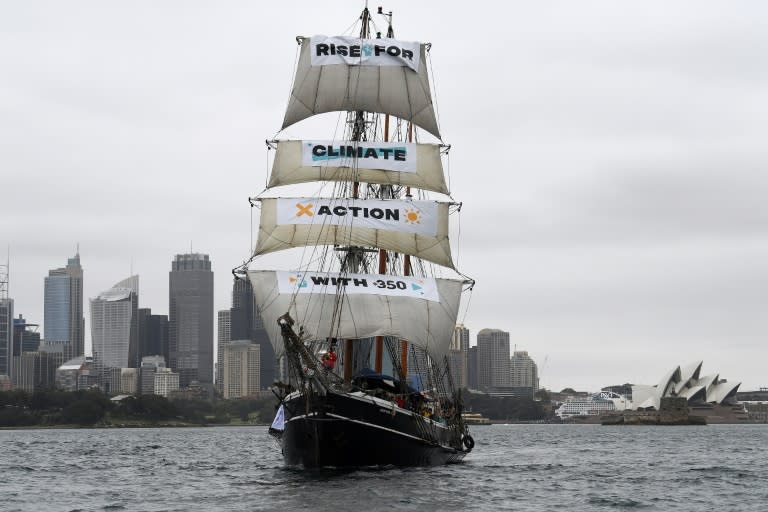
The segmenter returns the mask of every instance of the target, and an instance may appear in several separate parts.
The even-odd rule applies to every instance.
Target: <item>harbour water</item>
[[[220,510],[331,510],[335,511],[446,510],[582,511],[636,509],[666,511],[768,511],[768,425],[715,425],[700,427],[604,427],[593,425],[492,425],[473,428],[477,446],[463,464],[431,468],[368,468],[344,471],[304,471],[283,467],[278,448],[263,427],[239,427],[158,429],[0,430],[0,511],[75,511],[120,510],[155,511]]]

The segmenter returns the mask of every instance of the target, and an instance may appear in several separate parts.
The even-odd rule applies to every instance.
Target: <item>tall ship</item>
[[[462,416],[462,400],[451,375],[448,356],[453,340],[462,295],[475,284],[455,268],[449,241],[449,218],[461,209],[447,187],[444,166],[450,146],[442,142],[428,73],[430,44],[395,39],[391,13],[378,12],[386,23],[387,33],[374,32],[372,14],[366,6],[348,35],[298,37],[297,63],[282,127],[267,144],[273,162],[266,189],[250,201],[259,211],[258,237],[251,258],[233,273],[251,282],[255,301],[280,364],[280,379],[273,388],[280,404],[270,431],[278,440],[286,464],[306,467],[388,465],[436,465],[461,461],[475,445]],[[336,125],[329,125],[322,140],[281,140],[282,131],[301,121],[328,112],[338,112]],[[279,269],[264,267],[265,255],[286,250]],[[289,188],[311,190],[310,194],[290,195]]]

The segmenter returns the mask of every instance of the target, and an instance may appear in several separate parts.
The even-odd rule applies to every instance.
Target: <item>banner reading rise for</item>
[[[418,73],[420,58],[420,42],[401,41],[389,38],[375,39],[364,39],[346,36],[337,36],[331,37],[319,35],[310,37],[311,65],[316,66],[339,64],[373,66],[407,66]]]
[[[334,295],[338,292],[338,288],[343,288],[345,294],[360,294],[398,296],[439,302],[440,298],[435,280],[431,278],[421,278],[402,276],[371,274],[345,274],[314,272],[295,272],[277,271],[279,293],[284,294],[302,293]]]
[[[307,225],[322,226],[326,225],[351,226],[358,228],[369,228],[430,236],[436,236],[438,223],[438,202],[415,201],[328,198],[277,198],[277,225]]]
[[[412,143],[380,142],[326,141],[302,141],[302,165],[306,167],[328,166],[343,167],[352,167],[413,173],[417,172],[417,155],[416,144]]]

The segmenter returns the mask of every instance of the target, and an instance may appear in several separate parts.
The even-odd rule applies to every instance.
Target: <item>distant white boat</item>
[[[568,397],[554,413],[561,419],[566,419],[579,416],[599,416],[614,411],[627,409],[631,402],[625,397],[614,392],[602,391],[593,394],[587,397]]]

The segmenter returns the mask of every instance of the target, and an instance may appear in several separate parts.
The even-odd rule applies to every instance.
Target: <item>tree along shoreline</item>
[[[178,399],[171,400],[157,395],[130,396],[116,402],[112,401],[108,395],[96,389],[71,392],[56,390],[40,390],[33,393],[17,390],[0,392],[0,429],[37,428],[161,428],[215,426],[262,426],[271,424],[277,408],[277,402],[273,396],[224,400]],[[482,414],[494,423],[525,423],[540,422],[548,419],[546,406],[548,402],[512,397],[497,398],[482,394],[463,392],[464,410]]]
[[[109,396],[98,390],[68,392],[56,390],[43,390],[30,393],[18,390],[0,392],[0,428],[6,429],[29,428],[129,428],[227,426],[254,426],[271,424],[277,406],[274,397],[214,401],[181,399],[171,400],[155,395],[130,396],[114,403]]]

